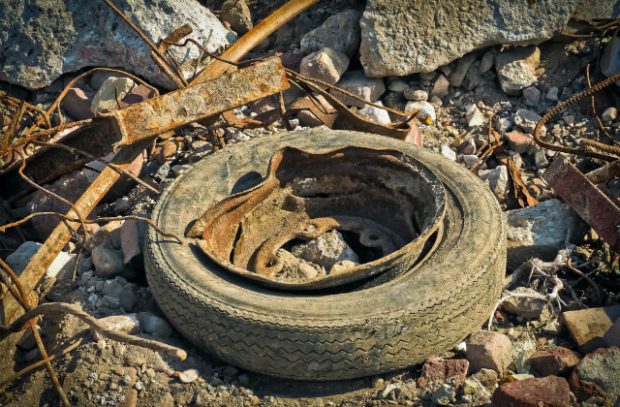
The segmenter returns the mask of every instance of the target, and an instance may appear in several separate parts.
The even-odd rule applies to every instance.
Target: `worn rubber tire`
[[[250,281],[230,274],[211,262],[191,244],[179,245],[149,229],[145,254],[146,274],[154,297],[173,325],[197,346],[230,363],[246,369],[275,376],[306,380],[325,380],[354,378],[407,367],[450,349],[479,327],[488,317],[499,295],[506,262],[506,226],[502,211],[487,187],[476,177],[459,165],[427,150],[386,137],[353,132],[314,130],[266,137],[231,146],[200,161],[179,177],[162,196],[153,213],[153,220],[165,231],[184,236],[191,221],[197,218],[210,205],[253,183],[249,172],[257,172],[264,176],[269,158],[275,150],[286,145],[314,151],[330,150],[349,145],[397,149],[425,164],[444,182],[449,195],[443,236],[434,253],[415,271],[405,273],[375,287],[333,294],[316,294],[285,292],[261,287]]]

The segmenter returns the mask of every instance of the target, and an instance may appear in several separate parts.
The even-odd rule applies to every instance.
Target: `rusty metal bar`
[[[72,233],[80,227],[80,223],[66,222],[60,222],[53,230],[39,250],[31,259],[19,278],[21,283],[26,287],[31,288],[35,287],[58,254],[66,245],[72,237]],[[67,213],[68,217],[74,218],[78,217],[78,213],[85,217],[90,213],[103,197],[108,190],[114,185],[121,175],[109,167],[106,167]],[[122,149],[112,162],[125,170],[135,158],[149,145],[149,141],[144,141]],[[21,306],[9,292],[5,296],[2,303],[2,319],[4,324],[11,322],[21,310]],[[32,298],[34,305],[38,302],[38,298]]]
[[[279,28],[310,7],[320,0],[291,0],[275,11],[260,22],[219,56],[223,59],[234,62],[239,61],[245,54],[258,45]],[[191,82],[196,83],[213,79],[232,69],[235,69],[233,65],[227,63],[219,60],[215,60]]]
[[[620,233],[618,228],[620,224],[620,208],[604,193],[564,157],[558,157],[547,170],[543,177],[549,183],[556,193],[566,201],[577,213],[586,222],[609,244],[614,251],[620,254]]]
[[[122,139],[119,145],[128,145],[140,140],[189,123],[204,119],[286,89],[289,85],[280,58],[274,57],[231,73],[226,74],[215,80],[193,84],[187,87],[147,101],[133,105],[121,110],[116,110],[110,113],[116,120]]]

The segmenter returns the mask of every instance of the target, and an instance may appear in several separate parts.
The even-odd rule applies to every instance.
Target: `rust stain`
[[[275,93],[288,89],[289,84],[284,73],[284,69],[279,58],[273,57],[250,66],[224,75],[214,80],[196,83],[189,86],[156,98],[132,105],[124,109],[111,112],[108,116],[115,118],[119,131],[123,137],[118,145],[128,145],[142,139],[154,136],[190,123],[204,119]]]

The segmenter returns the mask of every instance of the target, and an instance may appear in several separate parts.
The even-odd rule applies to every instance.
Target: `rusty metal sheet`
[[[565,200],[577,213],[585,221],[618,253],[620,253],[620,234],[618,228],[620,224],[620,208],[604,193],[564,157],[558,157],[543,176],[557,194]]]
[[[423,253],[427,242],[441,227],[445,209],[445,189],[435,175],[413,159],[393,150],[381,150],[358,147],[348,147],[325,153],[311,153],[286,146],[274,154],[270,160],[268,175],[262,183],[250,190],[236,194],[207,209],[188,232],[188,237],[197,238],[197,243],[204,253],[226,270],[274,288],[308,290],[331,287],[367,278],[389,270],[409,270]],[[307,241],[333,230],[348,235],[353,247],[357,247],[361,262],[321,269],[319,265],[295,256],[285,248],[299,241]],[[308,267],[313,268],[317,274],[308,273]]]
[[[226,74],[214,80],[193,84],[185,88],[109,113],[110,116],[115,118],[122,137],[120,145],[131,144],[138,140],[156,135],[168,130],[174,129],[186,124],[207,118],[283,90],[288,89],[289,85],[280,58],[273,57],[234,72]]]

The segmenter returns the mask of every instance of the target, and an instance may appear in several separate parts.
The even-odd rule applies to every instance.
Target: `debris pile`
[[[36,1],[32,4],[10,0],[0,18],[0,141],[0,350],[0,405],[288,405],[293,400],[309,405],[555,405],[614,405],[620,398],[620,126],[619,114],[620,42],[616,2],[515,2],[496,10],[479,0],[438,8],[433,2],[396,5],[383,0],[319,2],[315,0],[294,0],[282,4],[268,0],[188,1]],[[363,271],[363,279],[383,271],[381,259],[400,250],[416,258],[427,251],[426,239],[441,232],[443,189],[386,177],[369,186],[350,177],[347,182],[300,196],[319,203],[337,199],[366,202],[368,216],[363,219],[321,218],[341,225],[304,234],[298,230],[310,217],[279,192],[312,182],[312,178],[269,184],[270,174],[252,174],[230,187],[233,200],[220,202],[230,213],[241,212],[245,227],[260,225],[256,248],[234,235],[202,232],[230,226],[208,211],[182,237],[165,232],[149,218],[165,188],[197,162],[214,154],[226,154],[227,146],[288,131],[322,126],[379,134],[437,152],[438,162],[454,161],[474,174],[493,194],[508,218],[507,261],[501,294],[483,327],[471,326],[471,335],[455,348],[403,370],[360,379],[320,384],[288,381],[241,370],[190,344],[158,308],[144,274],[144,244],[148,228],[173,241],[217,237],[197,246],[214,262],[257,280],[271,278],[270,284],[308,284],[313,290]],[[249,198],[267,190],[281,214],[253,220],[236,200],[247,189]],[[414,187],[438,207],[430,221],[412,209],[394,197]],[[412,226],[402,237],[386,232],[393,224]],[[342,177],[350,167],[342,167],[333,174]],[[266,245],[276,238],[288,244]],[[243,254],[244,264],[233,261]]]

